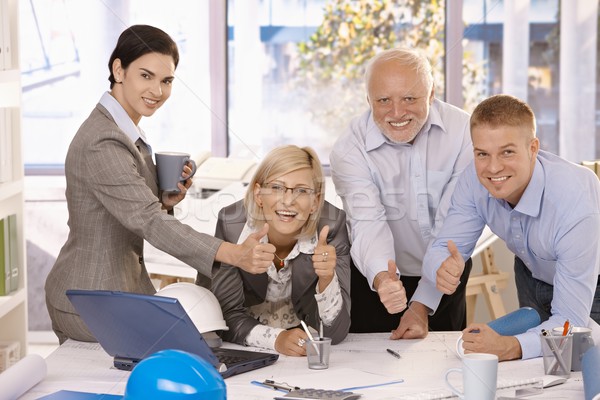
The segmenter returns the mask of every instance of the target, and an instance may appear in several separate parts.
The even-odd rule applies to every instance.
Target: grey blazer
[[[243,344],[249,333],[259,322],[248,314],[247,307],[264,302],[267,290],[268,278],[266,273],[255,275],[247,273],[237,268],[222,263],[213,279],[211,289],[219,301],[229,330],[222,332],[223,340]],[[340,343],[348,334],[350,323],[350,245],[346,227],[345,212],[326,202],[318,226],[318,232],[325,225],[329,225],[330,229],[327,240],[329,244],[335,247],[337,259],[336,272],[340,284],[343,302],[343,308],[331,326],[324,326],[324,335],[332,338],[332,344]],[[289,262],[292,273],[292,303],[297,316],[313,327],[319,327],[319,317],[317,304],[314,295],[318,278],[313,269],[312,254],[301,254]],[[243,203],[239,201],[221,210],[218,219],[215,236],[231,242],[236,243],[246,222],[246,213]]]
[[[151,159],[146,162],[141,152],[126,134],[120,130],[109,113],[102,105],[98,104],[77,132],[69,148],[65,162],[66,188],[70,232],[46,281],[46,296],[50,306],[63,311],[76,313],[65,294],[66,289],[102,289],[151,294],[155,292],[146,270],[143,257],[143,240],[183,261],[205,275],[212,276],[214,257],[222,240],[200,233],[185,225],[162,209],[159,200],[155,167]]]

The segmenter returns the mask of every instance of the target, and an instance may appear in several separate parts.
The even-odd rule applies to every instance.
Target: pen
[[[304,330],[312,344],[314,349],[315,349],[316,353],[320,358],[321,356],[318,346],[314,343],[314,339],[311,333],[308,328],[308,327],[304,321],[305,320],[300,320],[301,324]]]
[[[570,325],[568,320],[564,323],[563,332],[562,336],[564,337],[570,335],[572,331],[572,325]],[[564,346],[565,340],[563,337],[559,345],[559,351],[562,351]]]
[[[324,336],[324,331],[323,322],[320,318],[319,323],[320,321],[319,334],[320,338],[323,338]]]
[[[309,339],[309,340],[314,341],[314,339],[305,322],[303,321],[305,320],[302,320],[300,321],[303,328]]]
[[[387,352],[396,358],[401,359],[401,355],[397,352],[393,350],[388,348],[389,349],[386,349]]]
[[[293,390],[298,390],[301,388],[300,387],[288,385],[287,383],[278,383],[272,380],[266,380],[262,382],[254,380],[250,382],[252,384],[263,387],[288,393]]]
[[[563,327],[563,331],[562,336],[566,336],[568,334],[569,326],[570,325],[569,320],[566,320]]]

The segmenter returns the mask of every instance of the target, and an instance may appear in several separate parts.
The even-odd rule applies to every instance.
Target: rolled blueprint
[[[513,336],[521,334],[534,327],[538,326],[541,322],[539,314],[536,310],[530,307],[522,307],[501,317],[489,322],[488,325],[498,333],[503,336]]]
[[[600,346],[598,345],[592,347],[585,352],[582,358],[582,372],[585,397],[586,400],[600,400]]]
[[[32,354],[26,356],[0,374],[0,398],[9,400],[13,400],[18,398],[45,378],[47,373],[47,366],[45,360],[40,356],[36,354]]]

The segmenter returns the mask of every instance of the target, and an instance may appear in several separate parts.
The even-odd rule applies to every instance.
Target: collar
[[[135,143],[140,138],[148,145],[144,131],[133,123],[133,122],[125,110],[117,100],[107,91],[102,96],[99,102],[110,114],[119,128]]]
[[[545,180],[544,169],[538,157],[536,159],[533,174],[521,198],[513,210],[522,214],[533,217],[537,217],[539,215],[545,186]],[[492,198],[510,208],[510,206],[506,200],[495,199],[488,191],[488,197]]]
[[[536,157],[533,174],[521,198],[514,209],[521,213],[532,217],[536,217],[539,215],[545,186],[545,178],[544,169],[538,157]]]
[[[367,152],[376,149],[385,144],[397,147],[407,147],[413,145],[406,143],[395,143],[389,140],[381,131],[374,121],[372,112],[370,111],[367,123],[365,143]],[[428,117],[424,125],[417,135],[415,140],[419,140],[423,136],[429,133],[433,125],[437,126],[444,132],[448,132],[443,122],[439,111],[440,101],[434,98],[434,101],[430,108]]]

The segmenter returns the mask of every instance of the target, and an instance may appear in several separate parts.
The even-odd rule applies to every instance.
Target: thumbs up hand
[[[393,260],[388,260],[388,270],[384,272],[380,272],[375,276],[374,283],[375,288],[378,293],[380,300],[390,314],[395,314],[404,310],[407,305],[407,301],[406,292],[397,274],[397,266]]]
[[[448,244],[448,248],[450,255],[447,259],[443,261],[436,273],[436,288],[441,292],[449,295],[454,293],[460,283],[460,276],[461,276],[465,266],[465,262],[457,247],[453,241],[449,239]]]
[[[336,265],[336,252],[335,247],[327,244],[327,236],[329,232],[329,226],[324,226],[319,234],[317,245],[312,256],[313,266],[316,274],[319,278],[319,293],[322,293],[333,279]]]
[[[268,234],[269,226],[266,222],[262,229],[249,235],[247,239],[239,246],[239,253],[234,264],[243,270],[250,273],[255,274],[264,273],[272,263],[276,249],[274,245],[269,243],[260,243],[260,241],[264,236]]]

